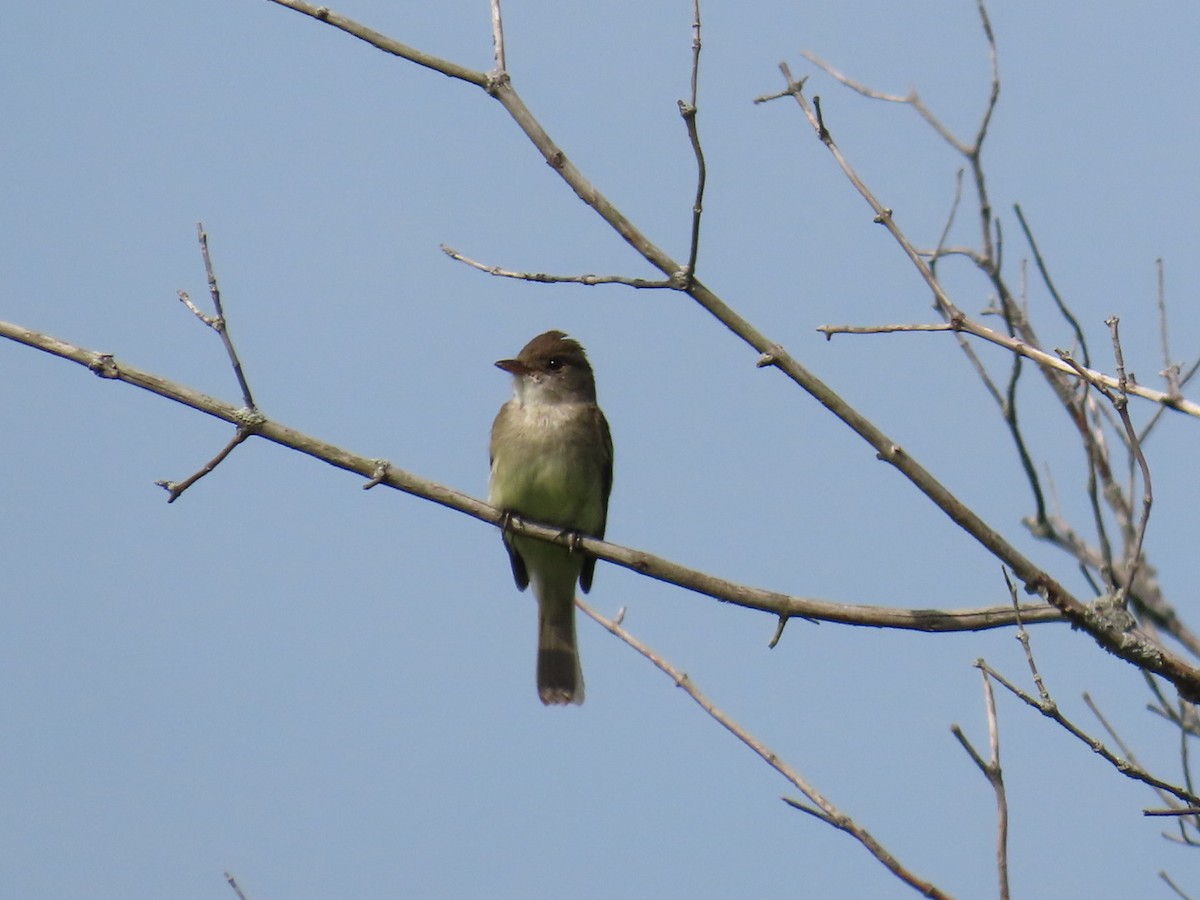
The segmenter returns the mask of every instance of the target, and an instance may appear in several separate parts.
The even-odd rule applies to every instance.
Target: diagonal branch
[[[668,676],[696,702],[707,714],[749,748],[802,793],[813,807],[785,797],[781,798],[790,806],[808,813],[851,836],[897,877],[927,897],[944,898],[949,897],[934,885],[911,872],[867,831],[825,797],[797,771],[745,728],[720,709],[700,690],[689,676],[668,662],[622,627],[623,610],[613,620],[605,617],[577,598],[576,604],[583,612],[615,636],[619,638]]]
[[[271,0],[269,1],[325,23],[345,32],[376,48],[447,76],[486,88],[495,80],[487,73],[476,71],[414,48],[388,37],[346,17],[342,16],[323,6],[318,6],[297,0]]]

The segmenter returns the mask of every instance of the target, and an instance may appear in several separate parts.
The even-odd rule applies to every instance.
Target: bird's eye
[[[557,371],[561,369],[564,364],[562,359],[558,357],[551,357],[546,364],[547,368],[551,371]]]

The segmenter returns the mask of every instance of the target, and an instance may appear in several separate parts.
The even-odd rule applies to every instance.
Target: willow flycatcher
[[[593,372],[581,345],[556,329],[533,338],[514,359],[501,359],[495,365],[514,376],[514,396],[501,407],[491,430],[489,503],[511,514],[587,536],[603,539],[612,480],[613,448],[608,423],[597,404]],[[582,551],[505,531],[503,536],[516,586],[522,591],[532,582],[539,609],[537,673],[538,696],[545,705],[584,702],[584,685],[576,644],[574,592],[577,580],[585,593],[590,590],[596,560]]]

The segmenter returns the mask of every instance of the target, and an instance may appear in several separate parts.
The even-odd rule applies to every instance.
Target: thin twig
[[[1139,436],[1139,440],[1144,444],[1151,433],[1159,421],[1165,414],[1168,408],[1164,406],[1160,406],[1155,412]],[[1188,384],[1200,369],[1200,359],[1196,359],[1179,380],[1179,385],[1180,389]]]
[[[245,405],[250,411],[256,408],[242,365],[232,341],[223,308],[219,286],[214,270],[208,243],[208,236],[202,223],[197,224],[197,233],[210,295],[215,311],[214,317],[204,314],[191,300],[186,291],[178,290],[178,297],[197,318],[218,333],[221,338],[242,393]]]
[[[1029,359],[1045,369],[1076,376],[1094,385],[1116,390],[1119,386],[1117,377],[1077,364],[1072,366],[1062,358],[1048,353],[1022,339],[1008,336],[987,327],[976,321],[959,313],[948,322],[911,325],[860,326],[852,325],[822,325],[816,329],[828,336],[835,334],[868,334],[913,331],[949,331],[969,334],[997,345]],[[1127,393],[1200,419],[1200,404],[1180,398],[1174,398],[1164,392],[1151,389],[1137,383],[1128,383]]]
[[[1138,439],[1137,433],[1129,415],[1126,389],[1127,383],[1123,353],[1119,333],[1119,317],[1111,316],[1106,322],[1110,329],[1120,388],[1120,392],[1114,406],[1123,426],[1128,441],[1141,473],[1143,493],[1141,514],[1132,546],[1127,552],[1125,562],[1125,581],[1122,587],[1121,600],[1128,596],[1141,563],[1144,540],[1153,501],[1153,493],[1150,469]]]
[[[1059,725],[1125,776],[1171,794],[1188,804],[1200,804],[1200,797],[1195,796],[1183,788],[1158,779],[1131,762],[1115,755],[1099,740],[1090,736],[1063,715],[1054,700],[1041,701],[1018,688],[981,659],[976,663],[1012,694]]]
[[[1163,370],[1160,374],[1166,379],[1168,386],[1168,392],[1174,396],[1180,396],[1180,375],[1181,367],[1180,363],[1172,361],[1169,344],[1169,330],[1165,296],[1165,279],[1163,258],[1156,258],[1157,284],[1157,303],[1159,315],[1160,333],[1163,357]]]
[[[1177,886],[1165,870],[1159,870],[1158,875],[1171,889],[1181,900],[1191,900],[1190,896]]]
[[[1195,817],[1196,809],[1200,804],[1185,802],[1183,806],[1179,806],[1168,792],[1158,787],[1155,791],[1172,812],[1166,812],[1149,809],[1143,809],[1143,816],[1175,816],[1181,840],[1188,843],[1192,843],[1192,839],[1187,833],[1187,827],[1197,828],[1200,824]],[[1088,693],[1084,692],[1082,696],[1085,703],[1104,729],[1122,752],[1130,764],[1141,767],[1131,748],[1127,745],[1100,710],[1098,706]],[[1189,782],[1186,788],[1189,794],[1194,793]]]
[[[501,0],[490,0],[493,43],[496,74],[507,73],[506,56],[501,9]]]
[[[684,290],[689,289],[695,277],[699,247],[700,229],[707,172],[705,160],[699,137],[696,118],[698,110],[698,75],[702,43],[699,0],[694,0],[693,4],[691,92],[690,102],[679,101],[678,106],[686,128],[697,164],[697,184],[693,205],[688,260],[684,270]]]
[[[831,340],[835,334],[879,334],[909,332],[934,332],[959,331],[958,327],[952,323],[896,323],[876,325],[819,325],[815,330],[825,335],[827,340]]]
[[[988,726],[990,758],[984,761],[957,724],[953,726],[951,731],[994,789],[997,812],[997,840],[996,853],[999,893],[1001,900],[1010,898],[1007,848],[1008,826],[1008,808],[1000,757],[998,720],[994,694],[987,672],[981,669],[984,689],[985,705]]]
[[[624,611],[613,619],[608,619],[578,598],[575,603],[583,612],[615,636],[619,638],[668,676],[694,700],[710,717],[727,730],[802,793],[812,805],[811,807],[785,797],[785,802],[814,816],[853,837],[882,864],[897,877],[927,897],[940,898],[948,896],[933,884],[920,878],[904,866],[867,831],[820,793],[794,769],[745,728],[720,709],[700,690],[689,676],[664,660],[659,654],[636,638],[619,623]]]
[[[1038,530],[1044,530],[1047,522],[1045,498],[1035,464],[1026,442],[1018,417],[1018,386],[1023,370],[1023,358],[1018,354],[1012,354],[1010,371],[1002,411],[1003,417],[1034,498],[1035,518]],[[1024,314],[1011,297],[1004,295],[1001,302],[1003,319],[1009,336],[1015,339],[1017,331],[1017,316],[1024,318]]]
[[[1184,785],[1189,792],[1196,793],[1190,763],[1190,744],[1189,737],[1194,734],[1195,706],[1182,699],[1178,699],[1178,706],[1177,719],[1180,724],[1179,735],[1181,767],[1184,777]],[[1192,724],[1192,728],[1188,728],[1188,724]]]
[[[197,232],[210,295],[215,311],[214,315],[206,315],[193,303],[186,291],[179,290],[178,297],[197,318],[220,336],[241,389],[245,406],[238,413],[237,429],[233,437],[216,455],[193,474],[181,481],[159,480],[154,483],[168,491],[168,503],[172,503],[194,484],[214,470],[234,449],[257,431],[263,418],[256,406],[240,360],[232,341],[223,307],[220,289],[215,273],[209,248],[208,237],[202,223],[198,223]]]
[[[210,473],[239,445],[256,432],[256,428],[248,426],[239,426],[230,440],[214,457],[197,471],[180,482],[165,480],[158,480],[154,483],[168,492],[168,503],[172,503],[176,500],[189,488],[198,481]]]
[[[473,84],[488,90],[496,79],[487,73],[471,69],[405,45],[344,16],[339,15],[325,6],[319,6],[299,0],[269,0],[274,3],[339,29],[378,49],[447,76]]]
[[[1004,578],[1017,619],[1017,639],[1021,644],[1036,688],[1042,703],[1053,704],[1036,663],[1031,647],[1030,638],[1026,629],[1019,603],[1016,586],[1010,577],[1007,569],[1002,569],[1002,574]]]
[[[981,153],[990,123],[999,99],[1000,83],[997,48],[990,20],[982,0],[977,0],[977,9],[989,51],[991,70],[989,97],[973,142],[969,144],[957,137],[933,112],[915,89],[902,96],[876,91],[854,81],[815,55],[804,51],[803,56],[845,86],[868,98],[911,106],[934,130],[938,135],[968,160],[972,170],[979,206],[984,251],[982,258],[990,263],[987,267],[992,274],[999,272],[999,259],[993,248],[991,209],[981,159]],[[825,141],[823,124],[819,130],[820,138]],[[938,294],[939,306],[945,298]],[[948,307],[943,310],[949,316],[952,312]]]
[[[571,283],[592,286],[602,284],[619,284],[641,289],[679,289],[679,284],[672,280],[653,280],[612,275],[597,275],[591,274],[566,276],[514,271],[476,261],[443,244],[439,247],[446,255],[473,268],[494,276],[541,283]]]
[[[1057,289],[1051,277],[1039,247],[1020,205],[1016,203],[1014,210],[1025,237],[1029,245],[1042,280],[1060,313],[1070,326],[1081,352],[1085,369],[1091,367],[1090,355],[1084,333],[1078,321],[1067,306]]]
[[[227,871],[223,874],[227,882],[236,894],[239,900],[248,900],[247,896],[240,887],[234,875]]]
[[[938,264],[943,255],[948,238],[962,200],[963,170],[961,166],[955,173],[955,188],[951,206],[935,249],[928,254],[930,270],[936,275]],[[956,340],[960,348],[982,383],[999,407],[1004,408],[1005,401],[994,383],[983,362],[969,341],[962,334],[956,334]],[[934,308],[938,308],[935,297]]]
[[[1190,785],[1185,789],[1172,785],[1153,777],[1139,767],[1132,758],[1125,760],[1118,758],[1099,741],[1089,736],[1063,716],[1056,702],[1051,695],[1038,668],[1031,646],[1030,637],[1022,622],[1018,620],[1017,639],[1021,644],[1039,696],[1035,698],[1021,690],[1001,676],[981,659],[975,664],[1023,701],[1057,723],[1128,777],[1145,783],[1162,792],[1170,793],[1189,804],[1196,803],[1198,799],[1191,790]],[[1016,607],[1017,595],[1015,586],[1005,570],[1004,577],[1019,620],[1022,612]],[[1093,709],[1103,724],[1103,718],[1098,715],[1098,710]],[[1084,698],[1090,705],[1090,700],[1085,693]],[[1132,756],[1122,747],[1128,758]],[[1147,673],[1143,673],[1148,680],[1151,676]]]

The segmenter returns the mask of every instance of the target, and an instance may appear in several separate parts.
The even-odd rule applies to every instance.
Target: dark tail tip
[[[545,705],[581,704],[584,699],[584,691],[577,653],[572,650],[539,647],[537,666],[537,681],[539,697]]]

